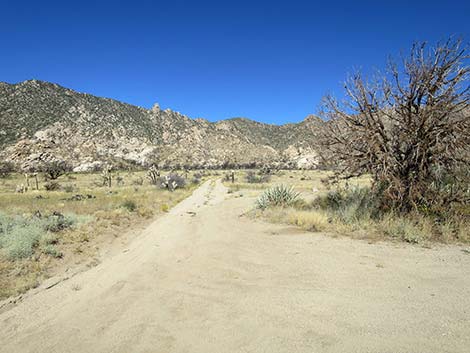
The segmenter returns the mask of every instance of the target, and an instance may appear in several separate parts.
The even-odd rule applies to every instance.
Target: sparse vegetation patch
[[[45,244],[50,253],[51,248],[58,242],[58,237],[53,233],[57,233],[71,227],[76,224],[78,219],[75,215],[63,215],[57,212],[44,216],[38,213],[28,217],[20,216],[12,217],[0,212],[0,248],[7,257],[12,260],[17,260],[29,257],[36,251],[41,242]]]

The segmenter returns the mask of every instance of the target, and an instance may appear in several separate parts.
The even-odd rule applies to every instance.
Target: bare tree
[[[366,80],[360,73],[353,76],[345,83],[346,97],[343,103],[328,95],[324,100],[323,117],[327,120],[318,137],[324,160],[336,168],[336,175],[345,178],[371,173],[374,182],[373,187],[381,197],[383,206],[408,211],[414,208],[425,207],[437,197],[441,197],[441,202],[461,201],[469,195],[455,187],[458,183],[458,169],[468,170],[470,150],[470,89],[469,82],[470,68],[468,64],[469,55],[468,47],[463,45],[461,40],[450,39],[430,49],[425,43],[414,43],[408,57],[404,57],[399,64],[391,60],[384,74],[378,74],[371,80]],[[452,184],[450,188],[442,185],[450,176]]]
[[[62,175],[69,171],[71,171],[71,166],[66,162],[65,161],[56,159],[51,161],[44,162],[40,168],[40,172],[41,170],[46,176],[48,178],[52,180],[56,180],[58,178]]]

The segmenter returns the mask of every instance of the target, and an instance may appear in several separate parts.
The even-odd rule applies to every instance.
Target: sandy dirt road
[[[251,207],[253,200],[229,196],[222,184],[206,182],[191,196],[155,222],[119,254],[105,259],[97,266],[53,287],[30,296],[16,306],[0,314],[0,352],[10,353],[21,352],[87,352],[157,353],[182,352],[438,352],[470,352],[470,256],[457,247],[439,247],[428,249],[402,244],[374,244],[345,238],[335,239],[327,236],[297,231],[292,228],[256,222],[239,215]]]

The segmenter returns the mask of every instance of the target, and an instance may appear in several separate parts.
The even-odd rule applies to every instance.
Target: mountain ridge
[[[283,163],[287,166],[295,166],[299,162],[305,167],[314,162],[314,130],[322,123],[319,118],[309,116],[299,123],[290,123],[279,125],[262,123],[243,117],[230,118],[213,122],[200,118],[193,119],[170,109],[161,110],[157,103],[149,109],[118,101],[75,91],[57,84],[38,80],[28,80],[15,84],[0,82],[0,156],[26,169],[31,168],[45,158],[60,158],[68,161],[76,168],[95,162],[123,162],[140,165],[156,164],[166,166],[186,165],[192,167],[214,167],[230,165],[239,166],[270,163]]]

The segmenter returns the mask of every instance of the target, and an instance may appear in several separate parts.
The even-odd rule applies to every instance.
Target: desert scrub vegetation
[[[259,206],[259,198],[256,202],[256,215],[273,222],[295,225],[305,230],[316,232],[321,231],[337,235],[345,235],[363,239],[378,240],[386,239],[418,244],[425,244],[431,242],[453,243],[451,242],[470,243],[470,221],[468,209],[463,213],[452,213],[442,218],[430,217],[420,212],[398,213],[391,210],[384,211],[379,206],[380,200],[368,186],[352,186],[339,188],[322,193],[308,203],[300,198],[289,205],[278,205],[274,204],[263,207]]]
[[[245,179],[247,183],[267,183],[271,180],[271,175],[264,172],[264,170],[260,170],[257,172],[251,170],[246,172]]]
[[[42,216],[39,212],[29,217],[23,216],[9,216],[0,212],[0,253],[4,256],[11,260],[17,260],[27,258],[31,256],[37,251],[47,254],[54,254],[57,258],[60,252],[53,246],[59,242],[59,233],[64,230],[75,226],[86,220],[70,213],[65,215],[57,212],[47,215]]]
[[[187,180],[182,176],[176,173],[172,172],[165,176],[160,177],[159,176],[157,185],[162,189],[172,191],[183,188],[187,185]]]
[[[35,179],[29,179],[30,187],[24,174],[11,173],[4,178],[0,178],[0,203],[2,231],[0,238],[0,299],[20,293],[39,284],[48,276],[66,266],[74,266],[78,263],[85,264],[94,263],[99,250],[115,238],[125,235],[131,228],[145,226],[154,215],[166,212],[173,206],[188,196],[198,185],[189,183],[170,192],[155,185],[148,179],[146,171],[123,171],[111,170],[107,176],[112,182],[110,187],[108,181],[104,182],[102,172],[86,173],[66,173],[53,180],[47,179],[40,172]],[[192,171],[188,176],[199,180],[206,177]],[[59,187],[51,189],[47,186],[52,182],[57,183]],[[23,184],[22,192],[17,192],[18,184]]]
[[[134,212],[137,208],[137,205],[135,201],[131,200],[125,200],[121,205],[122,207],[130,212]]]
[[[447,215],[439,217],[431,216],[419,211],[404,213],[391,210],[384,210],[379,207],[381,200],[369,187],[354,187],[334,190],[314,200],[311,205],[313,210],[319,210],[328,214],[332,223],[342,225],[344,230],[370,232],[372,236],[383,236],[389,238],[401,240],[412,243],[419,243],[430,241],[450,242],[454,241],[466,243],[470,241],[470,228],[469,215],[455,211],[449,211]]]
[[[225,186],[232,192],[234,192],[245,189],[252,190],[263,190],[273,184],[287,184],[294,186],[296,190],[307,191],[311,189],[312,182],[317,183],[328,174],[327,172],[290,170],[289,171],[277,170],[273,170],[266,168],[262,168],[258,170],[233,170],[233,183],[232,180],[232,172],[228,173],[224,173],[222,180]],[[307,182],[305,179],[301,180],[304,174],[310,175],[314,179]]]
[[[450,39],[431,48],[425,43],[414,43],[409,54],[398,63],[391,60],[385,72],[368,79],[358,72],[345,83],[346,99],[341,101],[331,96],[325,97],[321,114],[325,122],[316,134],[322,163],[333,171],[328,180],[337,186],[339,181],[369,175],[372,183],[364,188],[337,188],[324,195],[318,195],[311,205],[311,212],[320,212],[327,215],[332,229],[340,229],[344,232],[361,232],[417,243],[429,240],[468,242],[470,191],[470,175],[467,170],[470,163],[470,69],[468,65],[469,49],[459,40]]]

